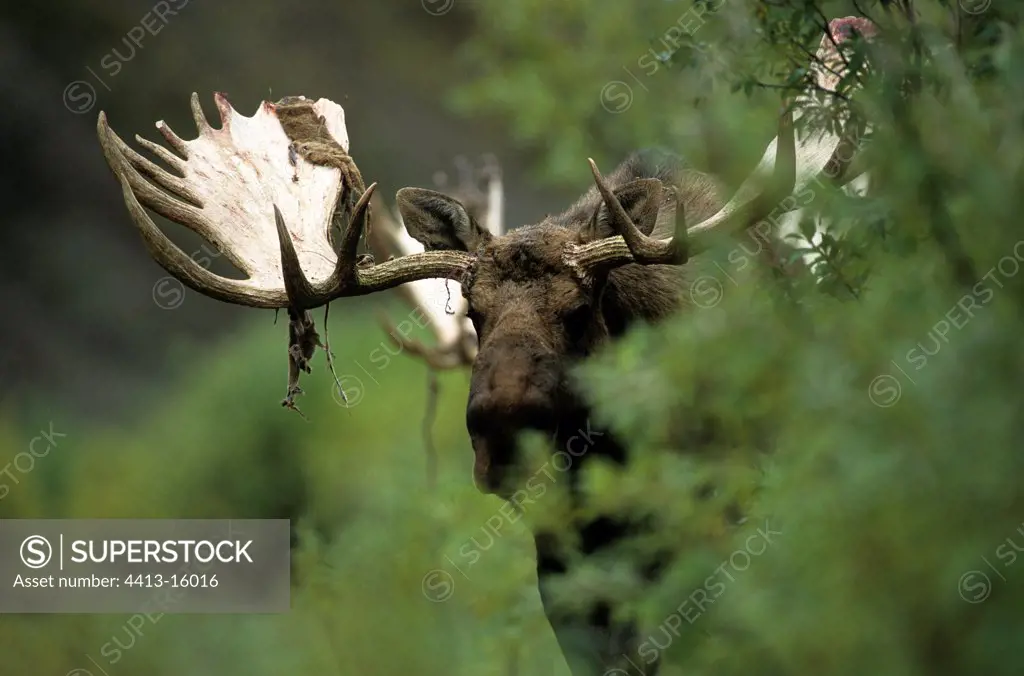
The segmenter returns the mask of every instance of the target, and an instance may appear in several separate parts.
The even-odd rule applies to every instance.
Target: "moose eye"
[[[563,318],[563,322],[570,341],[575,342],[581,340],[590,324],[591,316],[591,307],[585,303],[574,308],[566,313]]]
[[[474,308],[469,308],[466,313],[466,317],[471,321],[473,325],[475,330],[479,333],[481,327],[483,323],[483,318],[480,313],[473,309]]]

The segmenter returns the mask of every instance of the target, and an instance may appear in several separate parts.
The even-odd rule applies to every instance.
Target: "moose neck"
[[[651,266],[627,265],[610,273],[601,296],[601,312],[609,337],[601,347],[606,347],[624,334],[632,326],[639,323],[656,323],[676,311],[680,307],[682,274],[679,268],[668,266]],[[626,462],[629,449],[610,432],[596,421],[591,408],[582,395],[577,393],[574,404],[562,412],[558,430],[554,436],[553,462],[558,470],[568,473],[571,490],[575,494],[580,470],[590,458],[599,457],[621,465]]]

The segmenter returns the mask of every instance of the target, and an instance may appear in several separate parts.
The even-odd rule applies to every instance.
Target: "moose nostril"
[[[552,427],[554,419],[554,409],[553,402],[537,393],[515,402],[502,402],[492,397],[476,397],[467,408],[467,429],[472,436],[489,436],[513,434],[515,430],[527,428],[546,430]]]
[[[478,436],[485,433],[487,425],[487,416],[485,408],[479,404],[479,398],[472,400],[467,408],[466,422],[467,428],[471,435]]]

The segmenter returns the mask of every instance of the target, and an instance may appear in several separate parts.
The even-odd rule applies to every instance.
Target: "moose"
[[[500,234],[486,228],[462,201],[435,190],[410,187],[399,190],[395,199],[403,227],[424,249],[379,262],[358,250],[371,217],[375,184],[366,186],[351,156],[343,109],[329,100],[293,97],[263,103],[252,118],[238,114],[221,92],[215,95],[221,128],[210,126],[194,93],[190,102],[199,137],[185,142],[162,121],[156,125],[173,151],[138,136],[136,141],[164,162],[170,171],[128,147],[100,113],[96,128],[105,157],[121,185],[126,206],[152,257],[171,274],[196,291],[219,300],[256,308],[286,309],[289,316],[289,381],[285,405],[294,405],[300,375],[321,343],[309,311],[342,297],[366,295],[426,280],[458,281],[476,338],[465,421],[474,454],[472,477],[480,490],[514,502],[522,498],[516,438],[524,430],[542,431],[560,448],[592,424],[589,404],[570,376],[573,366],[639,323],[654,323],[687,308],[688,262],[725,236],[754,231],[783,200],[814,181],[849,182],[849,161],[838,153],[845,139],[825,130],[796,132],[791,107],[780,114],[777,135],[750,176],[728,200],[717,180],[670,158],[652,153],[634,153],[606,176],[590,161],[594,184],[565,211]],[[610,601],[597,600],[585,611],[563,609],[553,600],[549,587],[569,571],[571,557],[557,533],[535,532],[538,582],[544,608],[573,675],[658,673],[658,659],[639,665],[632,659],[642,635],[633,622],[623,620]],[[247,279],[218,276],[190,259],[156,226],[144,207],[187,227],[217,246]],[[629,515],[606,515],[570,525],[582,556],[597,553],[646,525]],[[607,430],[592,433],[586,454],[569,470],[568,487],[573,492],[580,469],[595,457],[626,464],[630,448]],[[819,51],[820,62],[835,64],[835,45],[846,37],[836,20]],[[826,90],[835,86],[835,71],[818,69],[818,84]],[[665,561],[645,562],[644,575],[655,575]]]

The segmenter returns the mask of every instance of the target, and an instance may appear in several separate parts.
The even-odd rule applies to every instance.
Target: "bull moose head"
[[[465,419],[475,454],[474,477],[479,489],[517,501],[514,477],[516,433],[528,429],[544,431],[566,446],[588,423],[587,405],[568,378],[572,365],[637,322],[657,321],[686,304],[684,279],[690,258],[707,250],[717,238],[752,229],[763,237],[759,224],[794,192],[823,177],[841,183],[854,178],[847,169],[854,155],[839,152],[844,139],[825,130],[796,131],[789,107],[780,116],[777,135],[750,176],[728,200],[713,178],[650,154],[634,154],[606,176],[590,161],[595,184],[564,212],[506,232],[480,223],[479,210],[439,191],[408,187],[397,192],[398,221],[424,249],[379,262],[358,249],[367,228],[376,183],[366,186],[350,154],[343,109],[332,101],[292,97],[261,105],[254,117],[241,116],[219,92],[214,98],[221,120],[220,129],[210,126],[194,93],[191,102],[199,137],[185,142],[162,121],[156,125],[174,151],[136,136],[137,142],[164,162],[163,168],[129,147],[99,114],[98,135],[107,161],[120,182],[126,206],[154,260],[187,286],[214,299],[257,308],[286,309],[289,315],[289,383],[284,405],[293,406],[300,375],[321,343],[309,311],[331,301],[439,279],[459,282],[478,345],[465,349],[456,330],[437,363],[474,363]],[[566,571],[568,560],[536,532],[541,600],[575,674],[624,673],[621,651],[636,644],[636,628],[613,626],[611,608],[599,601],[582,619],[565,616],[545,594],[545,580]],[[144,207],[186,226],[218,247],[247,278],[231,279],[212,273],[188,257],[158,229]],[[578,527],[584,549],[594,551],[621,536],[613,520],[602,517]],[[818,86],[834,91],[835,69],[817,69]],[[823,39],[818,62],[833,63],[828,53],[844,35]],[[612,458],[620,450],[611,439],[601,451]],[[655,674],[654,662],[642,673]]]
[[[808,135],[796,143],[791,112],[781,115],[778,133],[755,172],[726,203],[712,178],[640,155],[633,156],[604,178],[591,160],[595,185],[565,212],[497,236],[489,231],[458,200],[432,190],[408,187],[397,192],[397,206],[407,230],[426,250],[377,263],[358,252],[376,183],[365,188],[350,154],[343,110],[333,102],[293,97],[274,103],[264,102],[254,117],[241,116],[219,92],[214,98],[223,123],[218,130],[209,124],[194,93],[191,105],[200,137],[184,142],[162,120],[157,126],[177,154],[142,138],[136,140],[163,160],[173,173],[132,150],[99,115],[98,132],[106,158],[121,183],[126,205],[154,259],[184,283],[209,297],[254,308],[287,308],[291,319],[289,405],[299,390],[297,380],[320,343],[308,311],[342,297],[368,294],[436,277],[460,282],[479,341],[467,409],[467,423],[476,455],[474,475],[480,489],[497,493],[512,456],[513,433],[529,427],[556,434],[560,422],[576,416],[583,404],[567,384],[571,363],[638,320],[655,320],[674,310],[682,300],[679,267],[723,233],[738,233],[758,222],[800,183],[816,178],[838,144],[830,135]],[[213,273],[189,258],[157,228],[143,206],[186,226],[221,249],[249,279],[229,279]]]

